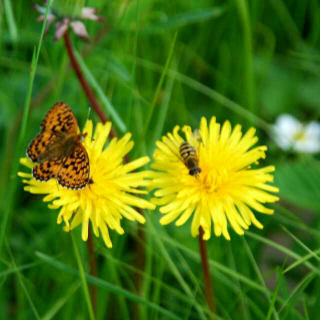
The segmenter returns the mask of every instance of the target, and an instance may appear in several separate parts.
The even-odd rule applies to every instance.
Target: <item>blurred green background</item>
[[[216,116],[219,123],[230,120],[233,126],[240,123],[246,131],[251,125],[258,128],[259,143],[267,145],[269,150],[263,165],[272,164],[276,166],[275,183],[280,189],[280,203],[270,206],[276,210],[273,216],[256,215],[266,228],[259,230],[252,227],[243,238],[230,229],[231,241],[213,237],[207,242],[218,314],[223,319],[316,319],[320,306],[319,256],[320,248],[320,170],[317,156],[281,151],[270,138],[270,128],[279,114],[290,113],[302,121],[318,120],[320,115],[320,54],[320,6],[317,0],[262,0],[198,1],[129,0],[88,1],[85,6],[98,8],[107,23],[85,22],[92,41],[87,43],[71,35],[74,45],[97,84],[94,91],[103,105],[108,100],[132,134],[137,148],[132,151],[132,159],[145,154],[152,155],[154,143],[177,124],[198,127],[200,118]],[[5,235],[0,258],[0,319],[61,319],[88,319],[88,310],[84,299],[70,235],[56,224],[57,212],[48,209],[40,196],[24,192],[21,179],[17,178],[14,164],[22,157],[29,142],[38,132],[39,124],[50,107],[57,101],[66,101],[74,111],[82,128],[87,118],[89,104],[69,63],[63,40],[55,42],[53,25],[43,40],[35,76],[26,131],[21,138],[23,149],[17,148],[24,108],[27,98],[33,52],[39,43],[42,25],[35,20],[39,15],[26,0],[3,0],[0,4],[0,197],[0,224]],[[97,319],[170,319],[148,302],[166,308],[179,319],[207,319],[208,311],[202,291],[202,278],[197,239],[190,237],[190,222],[179,228],[172,225],[163,227],[158,224],[160,214],[156,211],[148,213],[144,239],[138,239],[136,223],[123,221],[124,236],[111,232],[113,248],[107,250],[101,238],[95,239],[100,277],[104,282],[99,286]],[[153,109],[152,102],[176,33],[177,37],[169,67]],[[145,249],[146,262],[143,270],[135,267],[137,243]],[[75,234],[84,261],[88,261],[85,243],[76,229]],[[143,278],[141,293],[137,292],[134,281],[138,274]],[[149,115],[151,120],[143,140],[139,140]],[[114,122],[115,129],[121,137],[125,133]],[[90,117],[96,123],[100,120],[92,111]],[[125,288],[126,292],[118,292],[116,288]],[[141,297],[140,302],[134,302],[136,297]]]

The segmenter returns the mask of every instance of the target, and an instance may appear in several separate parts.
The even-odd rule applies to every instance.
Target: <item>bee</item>
[[[189,170],[189,174],[192,176],[196,176],[201,173],[201,169],[198,164],[199,162],[197,154],[195,149],[189,144],[185,142],[183,142],[180,146],[179,151],[184,163]]]

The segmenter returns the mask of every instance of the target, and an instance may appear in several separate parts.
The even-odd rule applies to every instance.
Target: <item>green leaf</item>
[[[300,207],[312,208],[315,210],[320,210],[320,204],[319,200],[320,196],[320,166],[319,162],[310,159],[310,160],[283,164],[276,166],[275,177],[275,183],[280,189],[280,198],[288,201]]]

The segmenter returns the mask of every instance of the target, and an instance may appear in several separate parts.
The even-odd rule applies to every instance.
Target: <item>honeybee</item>
[[[198,164],[199,162],[197,154],[195,149],[189,144],[185,142],[183,142],[180,146],[179,151],[184,163],[189,170],[189,174],[192,176],[196,176],[201,173],[201,169]]]

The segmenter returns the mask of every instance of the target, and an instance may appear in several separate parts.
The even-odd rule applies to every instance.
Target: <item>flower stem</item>
[[[95,111],[103,123],[106,123],[108,120],[94,94],[87,81],[85,77],[75,56],[70,38],[68,31],[66,31],[64,35],[64,39],[66,48],[71,62],[71,64],[84,91],[92,107]],[[112,127],[110,134],[111,137],[115,137],[117,135]]]
[[[208,260],[206,245],[205,240],[203,240],[204,231],[203,230],[201,226],[199,229],[199,246],[200,250],[202,267],[204,282],[204,287],[206,300],[211,312],[216,315],[216,310],[215,301],[210,271],[209,267]]]
[[[97,268],[96,256],[94,250],[94,243],[93,241],[91,228],[89,225],[88,230],[88,238],[87,245],[89,256],[90,270],[90,274],[95,277],[98,277]],[[93,284],[91,284],[90,289],[90,293],[91,301],[94,313],[96,316],[97,304],[97,287]]]
[[[89,296],[89,294],[86,277],[85,278],[85,273],[80,254],[75,238],[73,233],[71,231],[71,236],[74,249],[74,251],[78,265],[80,276],[84,293],[87,304],[88,309],[89,317],[90,320],[95,320],[95,317],[92,305],[92,302]]]
[[[70,38],[68,31],[66,31],[64,35],[64,40],[65,44],[70,60],[71,64],[84,91],[92,107],[99,117],[103,123],[107,122],[108,120],[96,98],[85,77],[75,56]],[[88,247],[90,258],[90,274],[97,277],[97,271],[96,260],[94,254],[94,245],[92,239],[92,234],[89,228],[88,239]],[[137,265],[140,271],[143,269],[144,261],[144,248],[138,243],[137,252]],[[91,299],[95,299],[95,300],[91,300],[95,311],[96,305],[96,288],[94,290],[92,285],[91,288]],[[138,234],[138,238],[143,240],[145,237],[143,229],[139,227]],[[141,287],[141,276],[136,276],[136,286],[139,291]],[[111,128],[110,135],[112,137],[117,137],[117,134],[113,128]],[[130,162],[130,158],[127,154],[124,159],[126,163]],[[141,209],[137,210],[142,213]],[[91,244],[89,243],[91,240]]]
[[[103,123],[109,121],[99,104],[84,75],[75,56],[70,38],[68,31],[66,31],[64,35],[64,39],[66,48],[70,59],[71,64],[84,91],[92,107],[98,115]],[[96,255],[95,257],[94,246],[91,229],[89,225],[87,247],[88,247],[90,266],[90,274],[95,277],[98,277],[97,268]],[[97,300],[97,287],[93,283],[90,287],[90,297],[93,311],[96,316]],[[117,135],[112,127],[110,134],[113,137]]]

